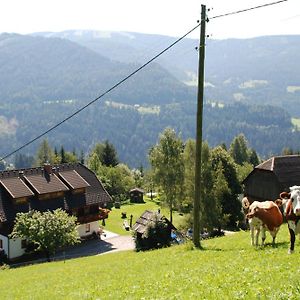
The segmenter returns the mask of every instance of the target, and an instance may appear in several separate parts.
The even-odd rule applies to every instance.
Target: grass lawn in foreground
[[[158,211],[159,208],[162,214],[169,219],[169,209],[160,206],[158,202],[152,201],[146,198],[144,203],[138,203],[122,205],[120,209],[113,208],[109,214],[108,219],[105,220],[105,224],[104,229],[117,233],[121,235],[131,235],[131,231],[126,231],[123,227],[123,223],[125,219],[122,219],[121,216],[122,212],[126,212],[126,219],[129,225],[130,221],[130,215],[133,215],[133,220],[132,225],[134,225],[136,221],[142,214],[145,210]],[[181,222],[183,222],[184,217],[180,215],[176,212],[173,212],[173,223],[175,227],[180,225]]]
[[[239,232],[228,236],[202,241],[203,250],[194,250],[191,244],[177,246],[153,251],[137,253],[133,251],[115,253],[104,255],[87,257],[59,262],[46,263],[0,271],[0,299],[7,299],[142,299],[270,299],[299,299],[300,291],[300,270],[299,266],[300,244],[297,239],[294,255],[288,255],[288,232],[286,224],[280,229],[276,248],[268,244],[263,248],[255,248],[250,245],[250,237],[249,232]],[[271,239],[268,234],[266,242],[270,243]]]

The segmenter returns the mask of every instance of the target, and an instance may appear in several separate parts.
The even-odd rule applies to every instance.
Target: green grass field
[[[105,224],[104,229],[117,233],[121,235],[130,235],[131,233],[130,231],[126,231],[123,227],[123,222],[125,221],[121,217],[122,212],[126,212],[127,220],[129,225],[130,219],[130,215],[134,216],[133,217],[133,221],[132,226],[136,221],[142,214],[146,210],[157,211],[159,208],[161,211],[161,213],[169,219],[169,209],[159,206],[159,202],[151,201],[146,198],[145,203],[137,204],[130,204],[122,205],[120,209],[113,208],[109,214],[109,218],[105,220]],[[175,227],[180,225],[184,217],[180,215],[175,211],[173,214],[173,223]]]
[[[279,233],[277,246],[273,248],[269,243],[263,248],[253,248],[250,244],[249,232],[239,232],[229,236],[203,241],[203,250],[193,250],[192,243],[143,253],[129,252],[122,252],[98,256],[87,257],[59,262],[46,263],[0,271],[0,299],[299,299],[300,293],[300,270],[299,265],[300,243],[296,241],[296,252],[292,255],[287,255],[288,243],[288,232],[285,224]],[[272,242],[269,234],[266,242]]]

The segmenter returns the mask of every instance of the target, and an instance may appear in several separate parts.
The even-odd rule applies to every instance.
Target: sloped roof
[[[269,159],[254,168],[257,169],[270,171],[274,173],[278,179],[279,183],[285,183],[299,181],[300,183],[300,155],[288,155],[286,156],[276,156]]]
[[[0,172],[0,222],[12,221],[19,209],[25,212],[31,208],[43,211],[49,209],[61,208],[66,210],[91,205],[98,205],[104,208],[112,199],[105,189],[102,184],[93,172],[83,165],[79,163],[74,163],[70,164],[63,164],[55,166],[52,170],[53,172],[49,174],[45,171],[43,167],[23,169],[21,170],[8,170]],[[46,200],[40,200],[34,195],[39,195],[56,192],[65,191],[64,197]],[[29,203],[22,206],[13,204],[10,198],[18,198],[21,197],[29,197]],[[71,190],[81,188],[85,187],[85,193],[81,194],[73,194],[68,192]]]
[[[135,224],[133,225],[132,229],[141,234],[142,234],[146,231],[147,225],[150,222],[155,220],[156,216],[161,220],[165,221],[171,228],[172,229],[176,230],[176,229],[170,221],[159,213],[147,210],[137,219],[137,220]]]
[[[24,178],[32,187],[38,194],[44,194],[56,192],[67,191],[70,189],[55,175],[57,174],[49,174],[45,175],[42,173],[43,174],[38,174],[34,175],[24,176]]]
[[[4,178],[0,179],[0,182],[2,185],[11,196],[12,198],[17,199],[15,198],[28,197],[34,195],[34,194],[28,186],[18,177],[14,177],[10,178]]]
[[[63,181],[67,183],[67,185],[73,189],[77,189],[86,187],[90,186],[87,182],[87,181],[82,178],[75,170],[69,170],[71,171],[58,172],[59,177],[63,179]]]
[[[129,191],[131,193],[132,192],[136,192],[143,193],[144,195],[144,190],[140,188],[134,188]]]

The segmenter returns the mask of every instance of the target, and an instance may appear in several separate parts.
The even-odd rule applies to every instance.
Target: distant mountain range
[[[132,33],[113,33],[89,31],[69,31],[58,33],[37,33],[32,35],[0,34],[0,155],[6,154],[49,128],[99,96],[105,95],[84,111],[65,123],[47,136],[53,147],[64,145],[66,149],[88,152],[96,142],[108,139],[116,146],[121,160],[132,166],[147,165],[147,150],[156,142],[159,134],[166,126],[171,126],[181,133],[184,139],[195,136],[196,78],[198,61],[197,40],[189,39],[183,40],[158,59],[108,93],[105,92],[136,70],[144,63],[176,40],[170,37]],[[207,40],[206,59],[206,79],[204,119],[204,137],[213,146],[222,142],[229,144],[233,137],[241,132],[245,133],[250,144],[263,156],[279,153],[285,146],[300,150],[300,139],[291,122],[291,116],[296,117],[300,116],[299,98],[300,94],[300,36],[281,36],[279,37],[264,37],[246,40]],[[24,149],[23,153],[34,154],[38,146],[38,142]],[[260,106],[270,104],[278,107]]]
[[[268,36],[249,39],[237,39],[215,40],[207,39],[206,46],[205,72],[206,76],[206,100],[230,103],[237,101],[255,104],[265,103],[280,106],[286,109],[294,116],[300,117],[300,105],[298,105],[300,96],[300,35],[294,36]],[[58,37],[71,40],[115,61],[143,63],[177,39],[164,36],[122,32],[76,31],[65,31],[58,33],[40,33],[40,35],[51,37]],[[186,38],[163,55],[157,62],[181,81],[195,85],[198,63],[198,57],[195,47],[199,45],[197,40]]]

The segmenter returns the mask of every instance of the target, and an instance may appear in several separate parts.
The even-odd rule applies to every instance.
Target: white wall
[[[86,224],[83,224],[78,225],[77,230],[79,234],[80,237],[82,237],[90,235],[95,231],[96,233],[98,232],[100,227],[99,226],[99,221],[93,221],[95,222],[87,223],[88,224],[90,224],[90,231],[88,232],[86,232]]]
[[[22,249],[21,244],[21,239],[17,238],[19,239],[9,239],[9,259],[17,258],[25,253],[25,249]]]
[[[22,249],[21,244],[21,239],[7,239],[9,238],[3,235],[0,235],[0,239],[1,239],[3,244],[3,248],[9,259],[13,259],[18,257],[24,254],[25,253],[25,249]]]
[[[0,234],[0,238],[2,241],[2,247],[7,255],[8,253],[8,237],[5,236]]]

